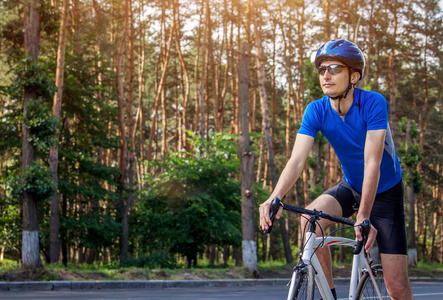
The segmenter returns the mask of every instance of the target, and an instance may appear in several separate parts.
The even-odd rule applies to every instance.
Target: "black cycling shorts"
[[[400,182],[390,189],[376,195],[370,217],[371,222],[378,232],[376,239],[380,253],[391,254],[402,254],[407,255],[407,238],[405,222],[404,201],[404,185],[402,179]],[[353,215],[360,202],[361,194],[350,187],[343,178],[332,188],[324,192],[324,194],[331,195],[340,203],[344,217],[349,217]]]

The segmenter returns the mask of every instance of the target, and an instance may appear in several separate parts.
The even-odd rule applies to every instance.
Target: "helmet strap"
[[[350,89],[355,85],[351,83],[351,75],[349,70],[349,84],[347,88],[343,94],[335,97],[330,97],[331,99],[336,100],[338,99],[338,111],[341,115],[340,104],[341,99],[346,98],[348,93],[350,90]]]

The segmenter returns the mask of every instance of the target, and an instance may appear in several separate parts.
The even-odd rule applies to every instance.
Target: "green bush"
[[[189,265],[197,265],[197,255],[203,252],[207,246],[213,246],[222,247],[226,245],[239,246],[241,241],[241,205],[240,186],[235,177],[239,170],[239,161],[233,135],[214,135],[210,141],[196,138],[194,145],[198,150],[198,156],[182,156],[182,153],[173,153],[157,166],[167,171],[160,176],[148,176],[146,186],[141,195],[140,201],[131,213],[130,220],[131,240],[148,253],[161,250],[166,250],[172,255],[180,254],[186,257]]]
[[[148,268],[152,269],[159,268],[165,268],[172,269],[177,268],[177,261],[175,257],[169,253],[165,251],[156,251],[151,254],[141,256],[137,258],[132,257],[128,257],[126,260],[122,261],[122,267],[127,267]]]

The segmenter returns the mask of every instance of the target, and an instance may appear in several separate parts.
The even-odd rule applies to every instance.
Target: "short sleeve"
[[[311,136],[315,138],[317,134],[321,129],[321,123],[322,125],[321,116],[322,118],[323,114],[321,111],[321,105],[319,105],[319,101],[315,101],[315,102],[310,103],[305,110],[302,121],[301,126],[298,132],[298,133],[307,135]]]
[[[372,130],[387,129],[388,125],[388,102],[381,94],[375,93],[371,101],[368,101],[367,114],[367,130]]]

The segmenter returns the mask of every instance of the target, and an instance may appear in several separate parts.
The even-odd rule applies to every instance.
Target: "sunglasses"
[[[342,65],[334,64],[332,64],[327,66],[323,65],[318,68],[318,70],[319,74],[323,76],[325,74],[326,70],[331,74],[337,74],[341,72],[344,68],[348,68],[346,66]]]

